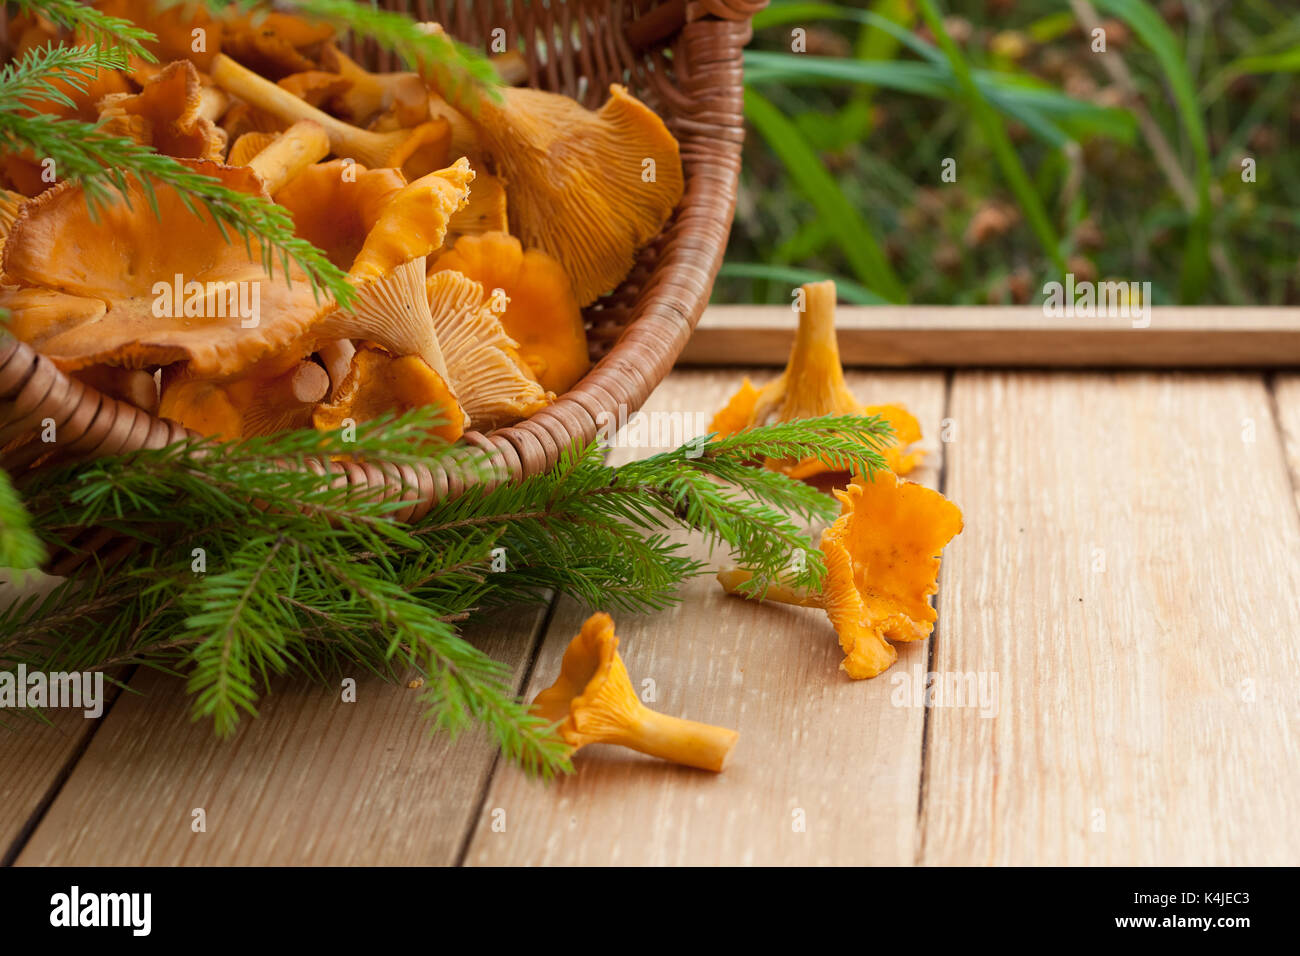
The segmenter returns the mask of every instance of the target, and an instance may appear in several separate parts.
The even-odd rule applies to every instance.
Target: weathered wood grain
[[[687,584],[681,607],[652,616],[615,615],[622,652],[635,687],[654,680],[655,710],[739,729],[740,740],[725,772],[719,775],[678,767],[618,748],[591,745],[575,757],[576,774],[551,784],[530,780],[510,767],[497,771],[465,862],[472,864],[689,864],[912,863],[914,856],[923,712],[892,706],[887,682],[852,682],[838,668],[842,655],[823,611],[758,605],[725,596],[711,576]],[[903,401],[918,415],[934,455],[917,480],[935,482],[941,447],[936,440],[946,391],[942,374],[850,374],[850,383],[862,401]],[[710,415],[740,383],[740,371],[678,372],[652,395],[647,412],[704,412]],[[548,631],[527,693],[531,696],[554,680],[562,653],[587,612],[563,601]],[[925,670],[926,645],[901,648],[896,670],[918,675]],[[805,830],[794,829],[800,811]]]
[[[98,725],[95,719],[87,719],[82,711],[46,710],[47,724],[30,719],[30,715],[0,710],[0,861],[10,861],[41,812],[57,791],[64,776],[76,761],[78,754]],[[34,572],[24,574],[0,569],[0,607],[6,606],[21,595],[48,592],[60,579]],[[106,707],[110,707],[117,688],[105,683]]]
[[[1133,317],[1048,318],[1040,306],[1004,307],[874,306],[839,308],[836,322],[841,352],[846,364],[859,366],[961,368],[982,366],[1081,367],[1196,367],[1243,368],[1300,367],[1300,312],[1292,308],[1153,308],[1147,327],[1135,328]],[[679,361],[697,365],[785,364],[796,325],[788,308],[737,305],[709,307]]]
[[[1282,438],[1284,451],[1288,463],[1292,490],[1297,509],[1300,510],[1300,375],[1291,374],[1278,376],[1273,385],[1274,411]]]
[[[18,858],[18,865],[147,865],[453,864],[495,758],[494,750],[477,731],[454,742],[430,734],[417,690],[392,685],[358,671],[356,703],[342,703],[340,691],[298,680],[281,682],[263,701],[259,718],[245,721],[232,741],[215,741],[209,723],[191,723],[182,682],[150,672],[139,672],[130,687],[143,695],[124,695],[97,734]],[[540,628],[542,609],[488,617],[467,629],[467,638],[512,666],[517,687]],[[206,832],[191,831],[196,807],[206,812]]]
[[[948,445],[947,492],[966,512],[965,540],[945,557],[934,665],[937,672],[999,674],[1000,711],[989,719],[970,707],[931,709],[923,792],[921,861],[928,864],[1296,864],[1300,857],[1300,551],[1300,519],[1285,503],[1291,493],[1266,389],[1258,376],[958,373],[950,399],[955,441]]]

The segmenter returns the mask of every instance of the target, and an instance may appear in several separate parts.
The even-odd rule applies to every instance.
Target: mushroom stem
[[[435,120],[440,118],[446,120],[450,127],[450,155],[458,157],[463,156],[476,156],[480,150],[479,136],[472,122],[463,114],[437,93],[428,92],[428,107],[430,115]]]
[[[72,374],[84,383],[109,396],[127,402],[152,414],[157,410],[159,402],[158,385],[152,372],[146,370],[94,364]]]
[[[254,156],[248,164],[262,179],[268,193],[273,194],[310,165],[324,158],[330,151],[330,141],[323,127],[311,120],[304,120],[294,124],[269,145]]]
[[[336,395],[341,384],[346,377],[351,367],[352,359],[356,352],[354,344],[346,337],[322,343],[318,348],[318,354],[328,374],[331,384],[331,396]]]
[[[769,584],[765,590],[754,594],[741,592],[741,586],[752,580],[753,576],[752,572],[737,568],[721,569],[717,574],[717,579],[727,594],[757,600],[819,608],[825,607],[821,593],[811,593],[805,590],[778,583]]]
[[[289,404],[310,405],[323,400],[330,386],[329,376],[323,367],[311,360],[304,360],[287,373],[274,379],[264,394],[263,401],[270,405]]]
[[[394,110],[396,122],[401,126],[414,125],[429,118],[428,90],[419,75],[412,72],[371,73],[334,46],[330,46],[324,56],[325,66],[351,82],[350,88],[338,96],[338,100],[353,119],[362,122],[380,113]]]
[[[722,772],[739,735],[734,730],[669,716],[641,707],[634,720],[625,732],[606,742],[615,743],[655,757],[713,772]]]
[[[213,122],[223,115],[230,103],[230,97],[220,88],[213,86],[203,86],[200,92],[199,116]]]
[[[243,67],[223,53],[213,58],[212,81],[241,100],[290,124],[303,120],[313,120],[326,131],[333,154],[352,158],[366,167],[398,167],[410,179],[416,179],[439,167],[445,159],[450,126],[444,121],[426,122],[412,128],[383,133],[367,131],[343,122],[308,104],[290,92]]]

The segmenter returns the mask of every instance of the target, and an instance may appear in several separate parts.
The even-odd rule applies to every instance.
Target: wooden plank
[[[1292,308],[1156,307],[1151,311],[1148,327],[1135,329],[1132,318],[1046,318],[1041,307],[841,306],[836,321],[842,358],[850,366],[947,368],[984,366],[1047,367],[1196,367],[1241,368],[1300,367],[1300,310]],[[685,349],[680,363],[783,365],[787,359],[795,325],[790,309],[778,306],[710,306]]]
[[[550,784],[530,780],[510,767],[495,775],[465,862],[473,864],[691,864],[912,863],[914,855],[923,714],[917,709],[893,707],[885,681],[852,682],[838,668],[842,655],[825,614],[811,609],[756,605],[724,596],[711,576],[687,584],[680,607],[653,616],[615,615],[623,655],[635,685],[654,680],[657,710],[738,729],[742,737],[727,769],[719,775],[681,768],[615,747],[591,746],[575,756],[576,774]],[[916,413],[936,454],[916,478],[934,483],[940,460],[936,439],[946,391],[941,374],[852,374],[849,381],[860,399],[872,402],[903,401]],[[646,411],[702,413],[704,423],[741,381],[741,371],[675,372],[647,403]],[[562,602],[546,637],[528,689],[530,697],[554,680],[563,651],[587,613],[570,602]],[[897,669],[915,674],[925,671],[926,646],[901,647]],[[492,827],[495,811],[504,810],[505,831]],[[794,831],[796,811],[802,811],[807,829]]]
[[[97,728],[98,719],[87,719],[81,711],[48,710],[48,724],[29,719],[24,715],[0,710],[0,823],[0,863],[11,860],[29,831],[46,807],[87,741]],[[14,572],[0,570],[0,606],[6,606],[21,594],[49,591],[60,579],[33,572],[16,581],[11,579]],[[110,706],[117,689],[106,683],[106,709]]]
[[[1000,710],[990,718],[967,706],[930,709],[922,809],[922,863],[933,864],[1293,865],[1300,861],[1300,697],[1300,530],[1266,390],[1259,376],[958,373],[949,406],[955,441],[948,445],[947,494],[964,508],[967,529],[945,559],[934,666],[940,674],[999,674]]]
[[[16,862],[20,865],[295,865],[449,864],[455,861],[496,754],[481,733],[467,734],[451,745],[443,735],[431,736],[416,691],[357,673],[357,703],[342,703],[340,691],[298,680],[282,682],[262,703],[261,716],[245,722],[232,741],[217,742],[208,723],[191,723],[182,681],[143,671],[130,685],[144,696],[124,695],[93,741]],[[545,611],[533,609],[488,617],[467,629],[466,636],[494,656],[510,663],[517,687],[536,642]],[[193,809],[205,810],[207,832],[191,832]]]
[[[1282,375],[1272,384],[1276,418],[1282,437],[1284,450],[1288,463],[1292,490],[1297,509],[1300,510],[1300,375]]]
[[[57,791],[65,773],[71,769],[81,749],[96,729],[96,720],[85,718],[79,711],[49,711],[50,725],[9,714],[4,715],[4,726],[0,726],[0,810],[0,865],[13,859],[30,829]]]

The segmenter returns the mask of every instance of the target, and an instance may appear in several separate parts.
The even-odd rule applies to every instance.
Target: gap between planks
[[[452,743],[443,735],[432,735],[416,690],[386,682],[364,671],[353,675],[357,682],[357,702],[342,703],[340,685],[322,686],[304,679],[278,680],[259,702],[259,717],[245,718],[233,740],[215,740],[209,722],[191,723],[184,682],[141,668],[129,686],[141,694],[124,696],[104,720],[17,857],[16,865],[447,865],[455,862],[497,752],[479,729],[468,732]],[[489,613],[466,628],[465,637],[510,667],[510,684],[517,690],[538,644],[547,607]],[[207,832],[193,832],[194,809],[205,810]]]
[[[1300,419],[1300,389],[1290,377],[1277,387],[1278,417],[1260,375],[1133,374],[1098,375],[961,372],[955,378],[951,412],[958,438],[948,446],[948,489],[967,515],[964,545],[945,556],[936,672],[999,676],[998,714],[989,720],[970,708],[934,708],[927,761],[921,862],[948,865],[1295,865],[1300,859],[1300,700],[1300,520],[1279,435],[1292,435],[1291,460]]]
[[[655,710],[739,729],[741,739],[724,774],[716,775],[671,765],[619,748],[592,745],[575,756],[576,774],[545,785],[504,764],[497,771],[464,860],[468,864],[699,864],[912,863],[915,859],[923,711],[891,706],[888,680],[852,682],[838,669],[842,654],[824,611],[760,605],[724,596],[711,574],[686,583],[681,606],[653,615],[614,614],[621,647],[634,686],[643,694],[654,681]],[[874,404],[901,400],[919,417],[932,455],[915,478],[933,485],[941,448],[936,438],[943,411],[943,373],[848,373],[849,384],[860,399]],[[683,415],[703,433],[712,414],[739,385],[745,370],[675,371],[647,402],[644,412]],[[561,600],[526,692],[529,698],[554,680],[562,653],[588,612],[571,601]],[[893,673],[918,679],[927,666],[926,646],[901,647]],[[624,457],[654,453],[653,449],[615,449]],[[773,373],[759,370],[754,381],[763,382]],[[692,554],[707,559],[707,553],[695,544]],[[797,811],[806,826],[796,832]]]

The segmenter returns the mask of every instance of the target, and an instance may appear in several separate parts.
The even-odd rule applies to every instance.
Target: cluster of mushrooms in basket
[[[319,293],[295,264],[266,273],[259,242],[246,243],[208,215],[195,215],[192,199],[163,184],[128,182],[128,199],[89,209],[81,184],[58,181],[39,156],[0,154],[0,306],[10,311],[9,330],[91,387],[208,435],[229,439],[303,428],[329,429],[431,404],[439,408],[438,437],[453,441],[469,428],[485,431],[527,418],[573,386],[590,367],[581,309],[622,283],[641,248],[660,232],[683,192],[679,146],[655,112],[617,85],[597,112],[561,95],[511,85],[455,109],[434,72],[370,73],[341,50],[331,29],[285,14],[211,16],[199,10],[152,9],[147,0],[101,0],[103,11],[140,23],[158,35],[153,65],[134,58],[126,71],[102,70],[81,88],[65,87],[72,105],[42,101],[31,108],[99,123],[244,193],[269,197],[291,215],[296,235],[321,249],[357,293],[347,309]],[[65,39],[41,21],[19,18],[9,24],[16,52]],[[522,59],[497,56],[497,68],[507,82],[523,80]]]

